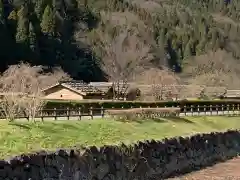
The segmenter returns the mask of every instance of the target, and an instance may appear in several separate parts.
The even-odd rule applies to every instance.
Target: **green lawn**
[[[122,122],[110,120],[103,120],[99,119],[95,120],[73,121],[65,121],[45,122],[43,123],[39,122],[34,124],[21,122],[9,123],[6,121],[0,121],[0,158],[7,158],[7,157],[20,154],[24,152],[30,152],[45,149],[54,150],[60,147],[70,147],[76,145],[95,145],[100,146],[104,144],[117,144],[121,142],[130,143],[146,139],[160,139],[166,137],[170,137],[182,135],[190,135],[199,132],[222,131],[233,128],[233,129],[240,128],[240,117],[190,117],[186,119],[178,119],[172,120],[166,119],[163,121],[156,122],[151,120],[142,122]]]

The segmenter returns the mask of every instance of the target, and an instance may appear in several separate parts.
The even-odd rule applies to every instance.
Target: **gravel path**
[[[234,159],[224,162],[225,163],[220,163],[202,170],[190,173],[182,177],[174,178],[170,179],[173,180],[240,180],[240,157]]]

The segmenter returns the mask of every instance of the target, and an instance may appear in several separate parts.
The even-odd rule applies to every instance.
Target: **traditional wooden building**
[[[117,86],[114,87],[112,82],[95,82],[85,83],[82,81],[62,81],[58,83],[43,90],[42,91],[44,94],[44,98],[50,100],[83,100],[87,99],[100,100],[107,100],[114,99],[114,98],[118,91],[119,98],[118,96],[119,101],[120,100],[133,100],[137,99],[140,95],[140,90],[136,88],[132,88],[129,84],[125,84],[121,83],[116,87]]]
[[[58,83],[43,90],[42,91],[44,94],[44,99],[53,100],[75,100],[94,99],[104,99],[105,97],[105,93],[95,87],[81,81],[63,81]]]

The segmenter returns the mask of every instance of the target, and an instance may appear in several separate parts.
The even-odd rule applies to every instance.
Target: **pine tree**
[[[177,53],[178,59],[178,61],[180,64],[183,58],[183,56],[181,48],[178,48]]]
[[[54,35],[55,27],[55,17],[54,13],[52,9],[48,4],[45,9],[42,17],[41,28],[41,29],[44,34],[53,35]]]
[[[43,9],[43,0],[37,0],[35,4],[35,6],[34,10],[38,19],[40,20],[42,15]]]
[[[196,47],[196,54],[199,55],[203,54],[205,52],[206,40],[207,39],[203,38]]]
[[[189,59],[192,55],[192,43],[190,39],[186,46],[184,50],[184,58],[185,60]]]
[[[220,38],[217,38],[215,42],[215,46],[213,48],[214,51],[217,51],[220,47],[221,49],[221,42]]]
[[[1,24],[5,24],[4,15],[4,9],[2,1],[0,1],[0,22]]]
[[[36,34],[32,23],[30,21],[29,28],[29,45],[31,50],[34,51],[36,50],[37,46],[37,41],[36,37],[37,39]]]
[[[28,39],[28,20],[26,16],[27,14],[27,10],[25,6],[22,6],[20,10],[19,10],[17,15],[18,15],[17,29],[15,39],[16,37],[16,42],[19,43],[27,43]]]
[[[14,9],[13,12],[12,10],[8,17],[8,21],[9,20],[17,21],[17,13]]]
[[[165,33],[164,29],[161,29],[159,36],[157,38],[157,42],[159,45],[163,45],[165,42]]]

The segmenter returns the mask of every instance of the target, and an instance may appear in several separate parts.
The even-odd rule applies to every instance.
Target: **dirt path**
[[[176,178],[171,179],[174,180],[240,180],[240,157],[232,160],[230,160],[226,162],[217,164],[212,167],[206,168],[206,169],[191,173],[186,175],[182,177]]]

